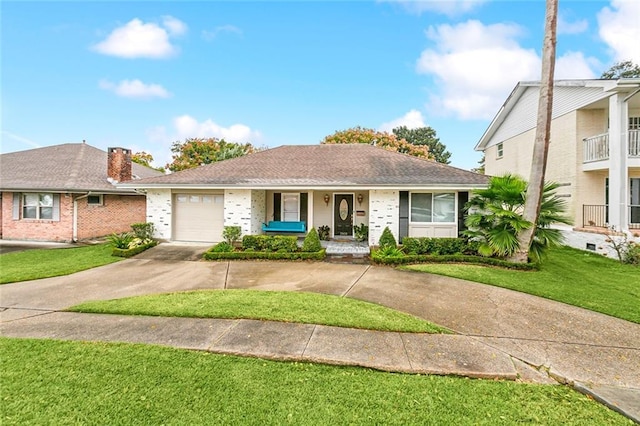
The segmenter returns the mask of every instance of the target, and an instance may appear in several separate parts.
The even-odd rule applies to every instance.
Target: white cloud
[[[227,33],[239,35],[242,35],[243,33],[241,29],[235,26],[231,25],[222,25],[224,26],[219,26],[210,31],[208,30],[203,30],[201,34],[204,39],[209,41],[213,40],[223,33]]]
[[[412,109],[403,116],[382,124],[378,130],[388,132],[390,133],[393,129],[401,126],[405,126],[410,129],[420,128],[426,126],[422,113],[418,110]]]
[[[588,79],[597,78],[597,76],[592,69],[601,67],[600,62],[593,58],[585,58],[583,52],[568,52],[556,59],[554,78],[557,79]]]
[[[588,28],[588,21],[585,19],[579,19],[572,22],[566,19],[562,13],[559,13],[558,17],[557,26],[557,34],[577,34],[584,33]]]
[[[187,27],[185,23],[174,17],[168,15],[162,17],[163,21],[163,25],[168,31],[172,35],[184,35],[187,31]]]
[[[598,13],[597,18],[599,26],[599,34],[602,39],[610,48],[615,61],[630,60],[639,65],[640,61],[640,20],[640,3],[636,0],[611,0],[611,7],[605,7]]]
[[[234,124],[228,127],[224,127],[214,122],[210,119],[200,122],[188,115],[177,116],[173,121],[173,123],[176,133],[177,139],[182,140],[188,138],[200,137],[199,138],[215,137],[220,139],[224,139],[229,142],[234,142],[243,143],[250,142],[254,144],[262,137],[260,133],[243,124]]]
[[[482,4],[486,2],[486,0],[380,0],[399,4],[408,12],[420,15],[425,12],[434,12],[450,16],[460,15],[472,11]]]
[[[136,18],[131,20],[126,24],[113,30],[105,40],[93,46],[94,50],[102,54],[127,58],[149,58],[158,59],[170,57],[177,53],[177,48],[169,42],[171,36],[183,34],[187,30],[187,26],[181,21],[170,16],[164,16],[162,26],[156,23],[145,23]]]
[[[424,50],[416,63],[416,72],[423,74],[432,75],[437,82],[437,92],[432,94],[427,108],[435,112],[451,113],[462,119],[490,119],[495,113],[518,81],[529,80],[539,80],[541,71],[540,58],[535,50],[522,47],[517,40],[523,33],[523,28],[514,24],[500,24],[486,25],[474,19],[455,25],[441,25],[437,27],[430,27],[426,32],[426,36],[436,44],[434,48]],[[560,71],[571,65],[574,72],[571,78],[585,78],[594,76],[589,67],[590,60],[585,59],[582,54],[570,53],[558,59]]]
[[[153,98],[167,98],[172,95],[163,87],[157,84],[146,84],[139,80],[123,80],[118,83],[114,83],[105,79],[99,81],[99,87],[102,89],[114,92],[118,96],[130,98],[148,99]]]

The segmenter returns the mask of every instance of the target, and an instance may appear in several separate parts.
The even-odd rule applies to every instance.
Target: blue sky
[[[190,137],[214,137],[272,147],[287,144],[316,144],[333,132],[355,126],[387,130],[402,124],[412,127],[431,126],[452,153],[452,165],[468,169],[476,166],[480,156],[472,149],[518,80],[539,80],[545,1],[487,1],[451,0],[447,1],[196,2],[57,2],[3,1],[1,7],[1,86],[2,114],[1,153],[82,140],[96,147],[120,146],[151,153],[159,166],[169,161],[172,142]],[[586,1],[560,0],[556,78],[596,78],[618,60],[640,60],[640,2],[634,0]]]

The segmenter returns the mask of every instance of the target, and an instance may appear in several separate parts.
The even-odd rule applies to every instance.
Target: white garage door
[[[217,242],[222,240],[222,235],[224,224],[224,199],[223,194],[179,193],[174,195],[174,240],[183,241]]]

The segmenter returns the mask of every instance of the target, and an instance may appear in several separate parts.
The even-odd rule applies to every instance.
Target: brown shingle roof
[[[114,186],[107,179],[107,152],[83,143],[69,143],[64,144],[22,151],[4,154],[0,155],[0,188],[4,190],[36,190],[63,191],[132,192]],[[132,163],[132,174],[141,178],[147,178],[163,174],[148,167]]]
[[[177,185],[266,187],[273,186],[298,186],[302,187],[331,186],[407,186],[411,185],[434,186],[485,186],[488,180],[486,176],[439,163],[389,151],[365,144],[284,146],[167,175],[128,183],[127,186],[149,187]]]

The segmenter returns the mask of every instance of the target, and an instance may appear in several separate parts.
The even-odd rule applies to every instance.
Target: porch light
[[[363,197],[364,198],[362,194],[361,193],[357,195],[357,200],[359,204],[360,205],[361,205],[363,201]]]
[[[326,205],[327,206],[328,206],[330,199],[330,195],[328,194],[324,194],[324,201]]]

